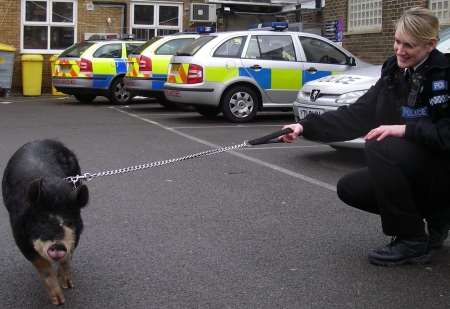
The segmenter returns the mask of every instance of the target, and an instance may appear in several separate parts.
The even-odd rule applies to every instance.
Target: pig
[[[61,288],[73,288],[71,261],[83,229],[83,222],[81,216],[81,209],[87,205],[89,200],[89,194],[87,186],[79,182],[74,184],[65,179],[69,176],[80,175],[80,166],[74,153],[58,141],[48,139],[29,142],[15,152],[8,162],[3,175],[2,184],[2,192],[4,204],[8,211],[14,240],[25,258],[33,264],[42,280],[52,303],[56,305],[63,305],[65,299]]]

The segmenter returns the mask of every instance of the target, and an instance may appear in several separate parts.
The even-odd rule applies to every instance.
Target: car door
[[[301,85],[301,71],[302,65],[298,60],[292,35],[288,33],[284,34],[270,34],[256,33],[250,35],[250,39],[242,60],[244,73],[253,78],[264,92],[265,96],[263,103],[267,106],[273,103],[292,103],[295,99],[298,91]]]
[[[119,42],[115,42],[102,45],[94,52],[92,64],[94,77],[94,88],[108,89],[112,80],[116,75],[121,74],[125,74],[127,69],[126,64],[125,57],[126,51],[123,43]]]
[[[351,67],[351,58],[332,44],[322,39],[310,36],[300,35],[299,37],[303,54],[302,56],[303,60],[302,65],[302,84],[305,84],[306,82],[347,70]]]

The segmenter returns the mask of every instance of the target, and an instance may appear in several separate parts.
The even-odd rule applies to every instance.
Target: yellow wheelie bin
[[[59,55],[54,55],[49,58],[50,63],[51,67],[51,72],[52,76],[54,75],[55,65],[56,60],[57,60]],[[57,91],[52,82],[52,95],[56,96],[60,96],[65,95],[64,93]]]
[[[22,76],[23,96],[41,96],[42,78],[43,56],[35,54],[25,54],[21,56],[22,68]]]

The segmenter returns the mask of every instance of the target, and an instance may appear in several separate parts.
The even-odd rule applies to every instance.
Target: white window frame
[[[441,25],[450,25],[450,1],[448,0],[429,0],[428,6],[431,11],[437,16]]]
[[[139,1],[135,1],[131,3],[130,18],[130,24],[129,33],[133,33],[132,32],[134,28],[141,29],[146,29],[154,31],[154,36],[158,36],[157,30],[177,30],[182,33],[183,29],[183,2],[161,2]],[[135,5],[147,5],[154,7],[153,25],[149,25],[135,24],[134,19]],[[178,25],[176,26],[159,25],[159,10],[160,6],[169,6],[178,7]]]
[[[382,31],[382,0],[348,0],[347,34],[372,33],[378,33]]]
[[[26,21],[26,3],[33,0],[21,0],[21,17],[20,40],[20,48],[21,52],[26,53],[53,54],[60,52],[65,49],[50,49],[51,39],[51,26],[68,27],[73,28],[74,32],[74,43],[78,42],[77,41],[77,0],[37,0],[35,1],[46,2],[47,6],[46,21]],[[24,26],[43,26],[47,27],[47,49],[24,49]],[[58,2],[67,2],[73,4],[73,22],[53,22],[52,19],[53,4]]]

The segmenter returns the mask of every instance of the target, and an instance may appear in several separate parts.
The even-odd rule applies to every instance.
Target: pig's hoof
[[[74,286],[73,281],[70,273],[68,273],[60,272],[58,275],[60,283],[63,289],[67,289],[75,287]]]
[[[61,290],[59,288],[58,290],[54,290],[50,292],[50,299],[52,303],[52,304],[57,305],[62,305],[65,303],[65,299],[63,294]]]

